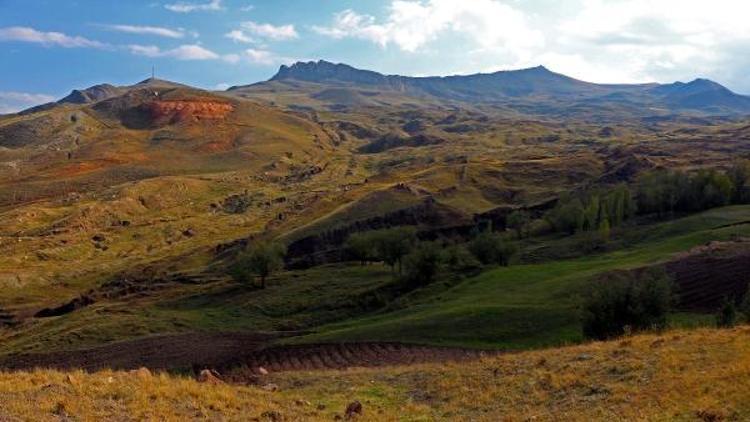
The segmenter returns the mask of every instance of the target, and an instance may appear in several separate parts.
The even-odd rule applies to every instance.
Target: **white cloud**
[[[311,28],[318,33],[334,39],[352,38],[371,42],[391,52],[390,58],[413,55],[413,60],[402,60],[387,72],[444,73],[486,71],[543,65],[575,77],[596,82],[635,82],[687,80],[697,77],[708,77],[750,94],[750,80],[746,76],[750,47],[749,2],[745,0],[714,0],[710,2],[690,0],[570,0],[565,2],[504,0],[388,0],[383,16],[375,17],[351,8],[334,14],[330,24]]]
[[[225,37],[230,39],[236,42],[245,43],[254,43],[256,40],[246,34],[241,30],[233,30],[226,34],[225,33]]]
[[[231,85],[227,83],[219,83],[214,86],[214,90],[221,91],[225,91],[232,86],[233,85]]]
[[[251,49],[253,48],[245,50],[244,56],[250,63],[259,65],[270,66],[292,63],[296,60],[288,57],[281,56],[271,51],[263,49]]]
[[[224,7],[222,5],[222,0],[211,0],[210,2],[206,3],[178,2],[170,4],[166,4],[164,7],[168,10],[179,13],[189,13],[195,11],[217,11],[224,10]]]
[[[182,38],[186,35],[183,29],[172,29],[163,27],[149,26],[125,25],[99,25],[102,27],[114,31],[126,33],[146,35],[153,35],[170,38]]]
[[[261,37],[270,39],[276,41],[295,39],[299,37],[294,25],[290,24],[276,26],[271,24],[262,24],[251,21],[241,23],[242,29],[247,31],[252,34]]]
[[[360,14],[352,10],[345,10],[336,14],[332,25],[327,27],[316,26],[312,28],[320,34],[339,39],[349,37],[372,41],[384,47],[393,44],[402,50],[408,52],[414,52],[445,35],[458,35],[469,39],[473,44],[483,47],[501,47],[517,54],[526,49],[538,47],[544,45],[544,37],[542,32],[531,27],[525,14],[516,8],[496,0],[432,0],[426,1],[404,0],[393,0],[390,5],[387,17],[381,23],[373,16]]]
[[[28,27],[17,27],[12,27],[0,28],[0,41],[14,41],[34,43],[50,46],[58,46],[66,48],[107,48],[108,44],[78,36],[71,36],[58,32],[44,32]]]
[[[242,7],[238,10],[245,12],[249,12],[255,9],[255,6],[253,5],[247,5]]]
[[[127,46],[129,50],[132,54],[140,55],[148,57],[163,57],[174,58],[180,60],[213,60],[223,58],[220,55],[199,45],[192,44],[188,45],[182,45],[176,48],[167,50],[163,50],[156,46],[150,45],[146,46],[142,45],[131,45]]]
[[[54,101],[55,97],[45,94],[38,94],[19,92],[4,92],[0,91],[0,114],[14,113],[30,107]]]

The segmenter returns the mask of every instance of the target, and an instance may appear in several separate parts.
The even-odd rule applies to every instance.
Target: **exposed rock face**
[[[211,100],[204,101],[182,100],[157,100],[147,104],[146,107],[150,113],[152,120],[156,122],[173,123],[178,123],[194,121],[204,119],[223,119],[235,109],[231,104],[223,102]]]

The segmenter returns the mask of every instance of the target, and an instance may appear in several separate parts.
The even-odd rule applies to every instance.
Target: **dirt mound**
[[[195,121],[203,119],[222,119],[235,109],[231,104],[223,102],[211,100],[159,100],[148,103],[146,107],[150,113],[152,119],[158,123],[171,123],[169,124]]]
[[[476,359],[486,354],[495,354],[499,352],[492,352],[453,348],[408,345],[396,343],[345,343],[341,344],[301,345],[273,347],[249,354],[244,360],[242,365],[222,372],[227,380],[239,382],[256,379],[265,369],[271,372],[325,370],[329,369],[343,369],[355,367],[373,367],[415,364],[433,362],[462,361]]]
[[[750,239],[730,242],[713,242],[695,248],[688,252],[679,255],[672,261],[666,264],[666,269],[673,277],[677,285],[681,309],[706,312],[713,312],[718,308],[725,297],[739,298],[745,293],[750,282]]]

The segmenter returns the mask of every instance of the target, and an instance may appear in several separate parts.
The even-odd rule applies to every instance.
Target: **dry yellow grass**
[[[728,330],[675,331],[659,335],[644,335],[608,342],[491,357],[468,363],[432,364],[407,367],[271,374],[265,382],[278,384],[280,392],[269,392],[257,387],[201,384],[186,377],[162,374],[151,375],[106,371],[93,374],[78,372],[37,371],[0,374],[0,420],[59,420],[66,416],[78,420],[331,420],[344,413],[347,403],[357,399],[363,403],[364,413],[360,420],[510,420],[563,420],[567,421],[616,420],[750,420],[750,326]]]

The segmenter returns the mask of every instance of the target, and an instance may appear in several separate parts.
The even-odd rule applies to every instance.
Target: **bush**
[[[274,243],[260,243],[253,246],[239,255],[235,263],[229,270],[229,275],[238,282],[245,284],[252,284],[256,275],[261,279],[260,288],[265,288],[267,277],[277,270],[283,268],[283,258],[286,252],[284,246]]]
[[[673,302],[673,290],[671,281],[664,271],[653,270],[642,273],[638,276],[630,272],[613,274],[607,280],[600,280],[592,284],[583,304],[583,333],[585,337],[594,339],[603,340],[623,335],[627,330],[638,331],[664,328],[667,323],[667,316]]]
[[[443,251],[439,246],[431,242],[421,242],[405,258],[406,276],[409,281],[419,285],[426,285],[434,281],[437,274],[443,261]]]
[[[508,266],[512,257],[518,252],[517,247],[512,243],[504,241],[498,233],[485,232],[478,235],[475,239],[470,242],[468,247],[470,252],[483,264],[496,264],[504,266]]]
[[[735,302],[733,299],[724,298],[723,302],[718,313],[716,317],[717,326],[721,328],[730,328],[735,326],[738,322],[739,316]]]

